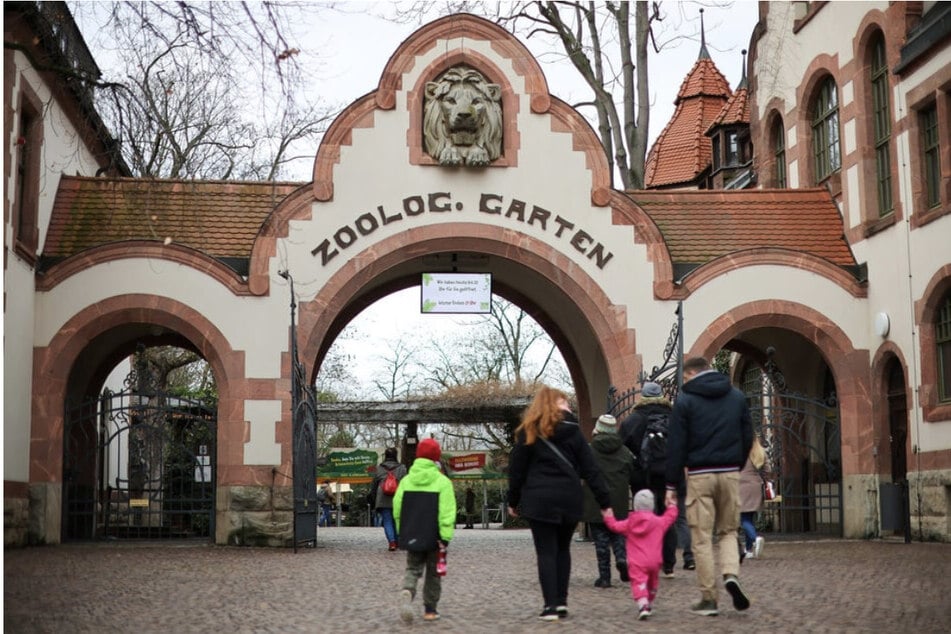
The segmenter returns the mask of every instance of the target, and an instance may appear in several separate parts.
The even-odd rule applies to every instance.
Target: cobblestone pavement
[[[733,611],[728,595],[721,591],[719,617],[699,617],[688,612],[688,605],[698,597],[694,573],[677,568],[675,579],[662,578],[655,615],[640,622],[626,583],[605,590],[592,587],[597,571],[592,543],[574,542],[569,619],[552,623],[537,621],[541,601],[529,531],[493,529],[458,530],[450,549],[438,622],[403,624],[398,617],[397,601],[406,555],[386,552],[382,528],[320,528],[317,548],[294,550],[224,547],[190,543],[102,543],[7,550],[4,554],[4,630],[11,633],[134,632],[346,632],[434,630],[445,632],[672,632],[951,632],[951,544],[848,541],[767,542],[762,557],[742,565],[741,579],[754,604],[744,613]]]

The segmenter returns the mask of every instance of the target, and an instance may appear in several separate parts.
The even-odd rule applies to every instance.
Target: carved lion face
[[[466,67],[456,67],[447,71],[435,82],[429,82],[426,86],[426,103],[424,111],[424,135],[427,151],[443,165],[459,165],[484,166],[501,154],[501,90],[499,85],[487,83],[481,73]]]

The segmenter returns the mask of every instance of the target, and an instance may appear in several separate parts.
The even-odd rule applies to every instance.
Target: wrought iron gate
[[[764,368],[751,369],[744,378],[744,391],[747,395],[755,429],[766,444],[768,478],[776,483],[780,497],[765,504],[763,519],[767,530],[784,533],[809,533],[842,536],[842,492],[840,427],[838,406],[834,392],[821,399],[789,391],[783,377],[770,357]]]
[[[214,534],[216,435],[216,406],[212,403],[185,399],[141,386],[142,371],[134,368],[125,380],[122,392],[104,391],[100,397],[66,408],[64,435],[63,541],[108,538],[211,538]]]
[[[682,335],[683,325],[683,303],[679,300],[675,313],[677,318],[672,326],[664,349],[662,362],[660,366],[653,366],[650,375],[642,370],[638,378],[639,387],[649,381],[658,383],[662,388],[666,397],[673,402],[682,385],[683,343]],[[638,387],[633,387],[621,393],[612,385],[608,391],[607,406],[605,412],[612,415],[620,421],[624,419],[636,405],[637,394],[642,390]]]
[[[291,297],[291,322],[290,341],[292,368],[292,459],[292,483],[294,503],[293,529],[294,535],[293,547],[295,552],[300,545],[315,546],[318,516],[317,490],[316,479],[317,470],[316,463],[317,456],[316,437],[316,400],[313,388],[307,386],[305,370],[298,358],[295,315],[296,303],[292,277],[287,270],[278,273],[289,281]]]

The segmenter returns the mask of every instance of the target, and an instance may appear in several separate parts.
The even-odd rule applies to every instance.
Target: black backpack
[[[651,473],[660,475],[664,474],[667,451],[667,443],[669,415],[665,412],[653,412],[647,416],[647,423],[641,443],[639,458],[641,468]]]

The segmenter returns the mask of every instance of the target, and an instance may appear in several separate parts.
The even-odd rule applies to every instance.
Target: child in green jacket
[[[413,603],[419,578],[425,573],[423,588],[424,620],[431,621],[439,619],[437,605],[441,595],[441,578],[436,569],[441,547],[447,547],[453,535],[456,517],[456,504],[454,491],[450,480],[438,469],[442,449],[433,438],[422,439],[417,448],[415,459],[407,475],[401,480],[393,501],[393,513],[399,539],[399,548],[407,551],[407,564],[400,599],[400,615],[404,622],[411,623],[414,617]]]

